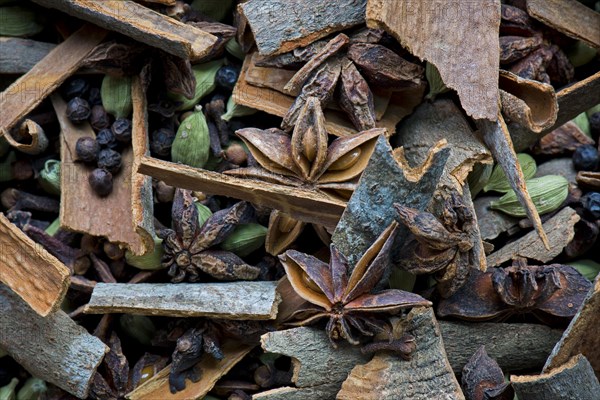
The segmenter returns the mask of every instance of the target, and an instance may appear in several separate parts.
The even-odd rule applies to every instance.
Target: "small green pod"
[[[197,106],[194,112],[181,123],[177,131],[176,136],[172,144],[171,151],[172,161],[198,168],[203,168],[208,159],[210,151],[210,141],[209,130],[205,116],[201,109],[201,106]]]
[[[259,224],[253,223],[237,225],[232,233],[219,245],[224,250],[232,252],[241,257],[247,256],[264,245],[267,232],[267,228]]]
[[[426,99],[434,100],[438,95],[451,91],[444,83],[438,70],[434,65],[429,62],[426,63],[425,72],[426,78],[429,84],[429,92],[426,97]]]
[[[60,195],[61,193],[60,179],[61,169],[61,165],[60,161],[51,159],[46,161],[44,168],[40,172],[38,179],[40,185],[47,193],[55,195]]]
[[[33,400],[38,399],[41,395],[47,391],[47,386],[45,381],[41,379],[35,377],[31,377],[26,380],[23,386],[18,392],[16,398],[18,400]]]
[[[226,112],[221,117],[224,121],[229,121],[233,118],[246,116],[254,114],[259,110],[238,104],[234,100],[232,95],[228,100],[226,108]]]
[[[505,193],[512,189],[508,180],[501,166],[498,163],[494,168],[492,173],[487,183],[483,188],[484,192],[495,191]],[[524,153],[520,153],[517,155],[525,180],[532,178],[535,174],[537,170],[537,166],[535,160],[528,154]]]
[[[569,183],[564,177],[557,175],[548,175],[542,177],[531,179],[526,182],[527,189],[534,205],[540,215],[556,210],[564,201],[568,197]],[[524,208],[520,203],[514,191],[510,190],[499,199],[490,203],[490,208],[500,211],[512,216],[519,217],[524,217],[527,215]]]
[[[195,94],[191,100],[180,94],[170,94],[169,97],[174,101],[182,103],[176,108],[179,111],[191,110],[205,96],[213,91],[216,87],[215,79],[217,72],[224,62],[224,59],[214,60],[206,63],[195,65],[192,68],[196,81]]]
[[[146,316],[139,315],[123,314],[119,319],[119,324],[123,331],[130,337],[134,339],[139,343],[145,346],[150,346],[153,338],[156,333],[156,327],[150,318]]]
[[[53,236],[57,233],[60,228],[60,218],[56,218],[45,230],[45,231],[48,235]]]
[[[120,77],[105,75],[102,82],[101,89],[101,97],[103,105],[107,113],[111,114],[116,118],[127,118],[131,115],[133,108],[133,104],[131,92],[132,85],[132,81],[131,77]]]
[[[226,51],[231,55],[243,61],[244,60],[246,55],[243,51],[240,45],[235,38],[232,38],[226,43],[225,47]]]
[[[571,120],[578,126],[585,135],[591,138],[591,130],[589,122],[588,116],[585,111],[575,117],[575,118]]]
[[[200,227],[201,226],[213,215],[212,211],[206,206],[198,202],[194,203],[198,212],[198,217]]]
[[[16,394],[15,390],[19,382],[20,381],[16,378],[12,378],[10,382],[6,385],[2,387],[0,387],[0,400],[16,400]]]
[[[155,237],[154,240],[155,245],[153,251],[146,254],[140,256],[136,255],[128,250],[125,253],[125,259],[128,264],[139,269],[144,270],[157,270],[163,268],[161,261],[164,251],[162,244],[162,239]]]
[[[481,191],[489,180],[493,170],[493,164],[485,164],[477,163],[469,174],[467,180],[472,198],[475,198]]]
[[[16,6],[7,6],[5,7],[0,7],[0,36],[21,37],[28,37],[39,33],[44,29],[44,25],[40,23],[40,17],[32,10],[24,7]]]
[[[574,268],[580,273],[588,280],[593,282],[596,277],[600,272],[600,263],[587,259],[582,260],[578,260],[567,263]]]

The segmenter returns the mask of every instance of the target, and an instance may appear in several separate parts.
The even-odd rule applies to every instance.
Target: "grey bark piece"
[[[405,321],[400,322],[404,327],[404,333],[412,335],[416,342],[416,348],[410,360],[406,361],[394,354],[384,353],[376,354],[370,362],[364,365],[356,365],[343,385],[336,398],[342,400],[350,400],[358,397],[362,400],[409,399],[415,400],[446,399],[464,399],[462,392],[448,361],[439,328],[432,309],[419,307],[411,310]]]
[[[318,399],[323,400],[334,399],[341,386],[342,381],[334,383],[326,384],[311,387],[303,388],[285,387],[273,389],[253,395],[252,400],[295,400]]]
[[[481,197],[477,197],[474,201],[474,209],[476,213],[480,232],[483,240],[492,240],[496,238],[501,234],[510,230],[518,225],[519,219],[489,208],[491,201],[497,200],[500,197],[490,196],[485,196]]]
[[[43,59],[50,51],[56,47],[56,44],[42,42],[29,39],[6,37],[0,37],[0,74],[25,74],[37,63]]]
[[[386,138],[380,137],[369,162],[361,177],[357,187],[348,203],[332,237],[332,241],[336,246],[347,258],[350,265],[354,266],[365,251],[397,216],[393,203],[400,203],[408,207],[423,211],[427,208],[440,179],[450,152],[450,148],[443,148],[433,155],[431,164],[420,179],[407,178],[407,174],[394,158],[391,147]],[[399,248],[408,235],[408,229],[401,224],[398,229],[395,248]]]
[[[536,400],[597,400],[600,393],[600,384],[588,360],[582,355],[578,355],[573,357],[566,363],[548,373],[535,376],[511,376],[511,382],[519,399]]]
[[[574,168],[572,158],[568,157],[569,158],[555,158],[541,164],[537,167],[536,173],[533,178],[540,177],[548,175],[560,175],[564,177],[569,183],[576,184],[576,180],[577,172]]]
[[[84,328],[79,326],[62,311],[58,311],[45,317],[41,317],[13,292],[6,286],[0,284],[0,348],[2,348],[31,374],[55,385],[79,398],[87,398],[92,377],[108,349],[98,338],[87,333]]]
[[[142,283],[138,284],[106,283],[97,283],[84,313],[125,313],[143,315],[185,317],[207,317],[227,319],[252,320],[267,320],[276,318],[277,307],[281,299],[276,290],[277,282],[263,281],[259,282],[198,283],[188,284],[162,284]]]
[[[366,0],[251,0],[245,3],[240,4],[238,8],[248,21],[253,33],[260,55],[266,55],[281,54],[306,45],[330,34],[365,22]]]

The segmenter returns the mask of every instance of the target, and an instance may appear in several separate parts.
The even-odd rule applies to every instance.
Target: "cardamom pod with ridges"
[[[132,112],[133,106],[131,93],[132,81],[131,77],[120,77],[105,75],[101,87],[101,95],[102,103],[106,112],[113,115],[116,119],[129,117]]]
[[[198,212],[198,218],[200,227],[201,226],[207,221],[209,217],[213,215],[212,211],[206,206],[200,203],[197,202],[193,205],[195,205]]]
[[[172,161],[198,168],[203,168],[208,160],[210,149],[210,141],[209,130],[206,119],[202,110],[201,106],[196,106],[195,111],[183,121],[179,127],[171,149]]]
[[[578,115],[573,119],[572,120],[581,130],[585,135],[591,138],[591,131],[588,116],[585,112]]]
[[[17,378],[12,378],[10,382],[6,385],[2,387],[0,387],[0,400],[15,400],[16,398],[15,390],[17,385],[18,385],[19,381]]]
[[[509,182],[503,170],[498,163],[494,168],[490,177],[487,183],[483,188],[484,192],[493,191],[504,193],[512,190]],[[517,157],[524,176],[526,180],[532,178],[535,174],[537,170],[537,166],[535,160],[529,155],[525,153],[519,153]]]
[[[600,272],[600,263],[594,261],[589,259],[585,259],[583,260],[572,261],[567,264],[574,268],[580,273],[587,279],[592,282],[593,282],[596,277]]]
[[[41,379],[35,377],[31,377],[26,380],[24,384],[21,388],[17,393],[16,400],[27,400],[38,399],[41,395],[47,391],[47,386],[45,381]]]
[[[569,183],[564,177],[557,175],[548,175],[538,178],[531,179],[526,182],[527,189],[537,210],[540,215],[556,210],[564,201],[568,197]],[[512,216],[519,217],[524,217],[527,215],[524,208],[521,205],[514,191],[510,190],[503,196],[499,199],[490,203],[490,208],[500,211]]]
[[[50,194],[56,195],[60,195],[61,191],[60,180],[61,169],[61,165],[60,161],[51,159],[46,161],[43,168],[40,172],[38,179],[39,184],[44,190]]]
[[[155,270],[162,269],[161,261],[164,251],[162,244],[162,239],[155,237],[154,240],[154,250],[146,254],[139,256],[134,254],[128,250],[125,253],[125,259],[128,264],[139,269],[144,270]]]
[[[248,224],[238,225],[234,230],[219,246],[224,250],[232,252],[242,257],[247,256],[264,245],[267,232],[267,228],[257,223],[250,223]]]
[[[196,81],[196,85],[194,95],[192,99],[189,99],[179,94],[170,94],[170,98],[174,101],[182,103],[177,107],[176,111],[190,110],[206,95],[212,92],[216,86],[215,79],[217,72],[224,62],[223,59],[220,59],[201,64],[195,65],[192,68]]]
[[[221,117],[224,121],[229,121],[233,118],[246,116],[254,114],[259,110],[235,103],[233,96],[229,97],[226,107],[226,112]]]
[[[240,60],[244,60],[245,56],[245,54],[242,49],[240,45],[235,38],[231,38],[226,44],[225,46],[225,50],[231,55],[239,59]]]
[[[488,182],[491,176],[492,172],[494,168],[492,164],[484,164],[478,163],[474,165],[473,170],[469,174],[467,180],[472,198],[475,198],[481,191]]]
[[[44,25],[40,23],[39,18],[32,10],[18,6],[0,7],[0,36],[23,37],[29,37],[41,32],[44,28]]]

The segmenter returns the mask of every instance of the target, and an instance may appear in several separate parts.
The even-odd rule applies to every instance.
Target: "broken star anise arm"
[[[253,208],[248,202],[238,202],[230,208],[218,211],[209,217],[200,230],[200,235],[202,238],[202,242],[208,244],[204,247],[214,246],[222,242],[235,228],[239,224],[248,223],[253,215]]]
[[[344,110],[356,128],[360,131],[371,129],[376,127],[376,119],[373,95],[366,81],[352,62],[348,61],[342,65],[341,77],[339,88],[340,92],[339,103],[340,107]]]

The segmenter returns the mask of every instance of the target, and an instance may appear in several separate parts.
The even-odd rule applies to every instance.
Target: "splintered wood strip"
[[[205,353],[202,357],[199,363],[200,375],[200,380],[196,382],[186,381],[186,388],[174,394],[171,393],[169,387],[169,374],[171,369],[170,365],[165,368],[126,396],[129,400],[148,400],[152,399],[169,400],[179,400],[202,399],[213,387],[218,380],[228,372],[252,350],[253,346],[244,345],[235,340],[225,340],[221,347],[224,357],[220,362],[216,360],[211,356]]]
[[[380,137],[368,165],[363,172],[356,188],[332,236],[332,241],[340,252],[346,256],[350,265],[354,266],[364,253],[397,216],[393,204],[397,203],[423,211],[427,207],[440,180],[450,153],[450,148],[442,148],[445,144],[439,143],[433,147],[426,162],[412,169],[406,162],[401,164],[394,156],[391,146],[385,138]],[[403,244],[408,234],[408,229],[402,224],[398,229],[395,243]]]
[[[37,41],[29,39],[12,37],[0,37],[0,49],[2,49],[2,57],[0,57],[0,74],[25,74],[54,49],[56,44]]]
[[[122,170],[113,177],[113,191],[109,196],[101,198],[93,190],[88,183],[88,177],[93,168],[76,161],[75,144],[80,137],[96,137],[88,122],[76,126],[66,117],[66,104],[58,94],[52,94],[51,100],[61,127],[61,188],[60,219],[61,227],[78,232],[86,233],[95,236],[105,236],[109,241],[124,244],[135,253],[140,255],[144,250],[144,245],[139,235],[135,232],[132,211],[132,184],[131,180],[133,163],[133,152],[130,146],[122,152]]]
[[[278,209],[298,220],[319,224],[333,229],[336,225],[344,210],[345,202],[313,190],[295,187],[291,187],[250,179],[239,178],[211,171],[200,169],[156,159],[151,157],[142,157],[138,172],[155,178],[175,187],[201,191],[208,194],[222,195],[248,201],[256,204],[260,204],[266,207]]]
[[[436,66],[446,86],[456,90],[463,108],[470,117],[495,121],[498,113],[498,89],[500,0],[487,0],[475,2],[446,2],[442,8],[439,3],[426,0],[369,0],[367,6],[367,26],[386,30],[414,55],[431,63]]]
[[[6,286],[0,284],[0,348],[4,349],[8,354],[33,375],[55,385],[79,398],[87,398],[92,377],[108,349],[98,338],[87,333],[85,329],[78,325],[61,310],[55,312],[45,317],[39,316],[24,302]]]
[[[580,219],[574,209],[566,207],[557,214],[543,224],[543,228],[546,233],[551,248],[547,249],[534,230],[517,240],[507,244],[497,251],[491,254],[487,258],[488,267],[493,267],[498,266],[517,257],[523,257],[536,260],[544,263],[548,262],[561,253],[563,248],[573,239],[575,233],[574,226]]]
[[[132,135],[133,165],[131,169],[131,173],[132,197],[131,201],[132,213],[132,220],[136,232],[139,236],[141,245],[136,248],[131,249],[134,254],[142,255],[153,251],[155,246],[154,237],[155,235],[153,217],[154,214],[153,209],[154,204],[153,200],[152,179],[137,172],[142,157],[150,155],[149,145],[148,124],[147,97],[139,76],[133,78],[132,87],[133,110],[132,123]]]
[[[570,37],[582,41],[595,48],[600,48],[600,13],[596,12],[592,9],[575,0],[527,0],[527,12],[534,18]]]
[[[238,10],[247,20],[253,33],[260,55],[272,55],[288,52],[298,47],[302,47],[330,34],[363,23],[365,19],[365,11],[367,0],[267,0],[250,0],[238,6]]]
[[[348,376],[336,398],[340,400],[351,400],[359,398],[363,400],[406,399],[422,400],[437,399],[464,399],[462,392],[446,356],[439,326],[431,308],[418,307],[411,310],[405,321],[402,321],[403,333],[412,335],[415,339],[416,348],[409,361],[403,360],[396,355],[387,353],[377,353],[371,361],[363,365],[357,365]]]
[[[135,0],[139,2],[141,2],[140,1],[144,3],[159,4],[167,6],[173,6],[176,4],[176,0]]]
[[[295,400],[318,399],[334,399],[341,386],[341,382],[337,382],[335,383],[325,384],[302,388],[290,387],[282,387],[261,392],[253,395],[251,400]]]
[[[8,134],[8,131],[30,112],[61,84],[78,69],[87,56],[107,35],[108,31],[92,25],[85,25],[56,47],[27,73],[19,78],[0,94],[0,136]]]
[[[106,26],[124,35],[182,58],[198,60],[207,55],[217,41],[216,37],[190,25],[188,25],[129,0],[33,0],[44,7],[55,8],[68,14],[91,22],[100,26]]]
[[[561,338],[552,351],[544,367],[543,372],[546,373],[555,368],[567,362],[569,358],[578,354],[583,354],[590,362],[595,372],[596,377],[600,380],[600,335],[592,333],[600,327],[600,273],[596,278],[593,286],[580,307],[578,311]]]
[[[507,128],[502,115],[498,114],[496,121],[480,120],[476,122],[483,136],[484,141],[492,153],[495,160],[502,168],[521,205],[523,206],[537,233],[546,248],[550,251],[550,245],[537,210],[528,192],[523,174]]]
[[[520,376],[512,375],[510,379],[518,399],[544,400],[548,399],[557,400],[568,400],[572,399],[583,400],[597,400],[600,392],[600,385],[589,362],[586,357],[580,354],[573,357],[564,364],[546,373],[535,376]],[[587,333],[593,335],[593,331]]]
[[[145,283],[132,284],[116,283],[97,283],[85,311],[86,314],[124,313],[142,315],[182,317],[206,317],[226,319],[251,320],[266,320],[275,318],[281,298],[276,291],[277,282],[264,281],[256,282],[242,282],[181,284]]]
[[[45,316],[58,309],[69,287],[69,269],[57,259],[46,251],[43,247],[36,243],[7,219],[4,214],[0,213],[0,281],[7,285],[17,294],[38,314]]]

